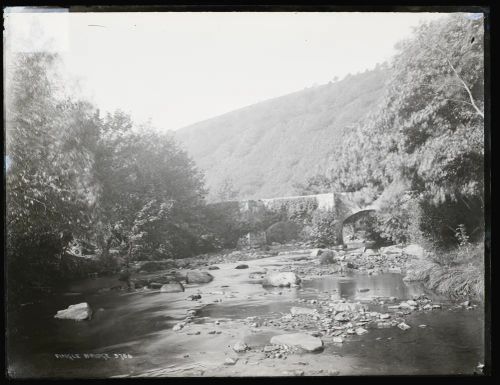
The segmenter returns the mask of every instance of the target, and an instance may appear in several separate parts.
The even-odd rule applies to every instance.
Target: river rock
[[[160,292],[167,293],[171,293],[184,292],[184,286],[180,283],[177,282],[173,283],[169,283],[162,286],[161,285]]]
[[[235,365],[237,361],[238,360],[230,357],[229,357],[225,359],[224,365]]]
[[[317,249],[313,249],[311,252],[310,256],[312,257],[316,257],[320,256],[323,252],[323,250],[318,248]]]
[[[209,265],[208,270],[218,270],[221,269],[217,266],[210,266]]]
[[[356,334],[359,335],[363,335],[369,332],[365,329],[361,327],[360,327],[356,329],[355,330]]]
[[[298,315],[302,314],[307,315],[316,315],[317,313],[316,309],[299,307],[292,307],[290,311],[292,315]]]
[[[420,259],[422,259],[423,258],[425,254],[425,250],[420,246],[416,244],[411,244],[409,245],[403,249],[403,252],[408,255],[416,257]]]
[[[79,304],[71,305],[66,309],[58,311],[54,318],[59,319],[69,319],[77,321],[90,320],[92,315],[92,311],[88,303],[84,302]]]
[[[332,342],[335,343],[343,343],[343,338],[339,336],[336,336],[332,338]]]
[[[392,326],[393,325],[389,322],[381,321],[382,322],[377,322],[377,328],[391,328]]]
[[[322,265],[335,263],[334,255],[333,251],[329,250],[327,250],[321,254],[319,260]]]
[[[186,283],[208,283],[212,281],[214,277],[209,273],[205,271],[197,270],[192,270],[187,272],[186,277]]]
[[[404,322],[402,322],[400,323],[396,326],[402,330],[407,330],[411,328],[411,327]]]
[[[289,286],[293,284],[300,284],[301,280],[295,273],[291,272],[279,272],[275,273],[271,273],[266,276],[263,280],[262,285],[265,286],[275,286],[273,287]]]
[[[350,318],[348,317],[346,313],[342,312],[340,313],[339,313],[334,316],[334,320],[336,321],[345,322],[349,321]]]
[[[270,343],[276,345],[284,345],[294,347],[298,347],[310,352],[318,351],[323,349],[323,342],[320,338],[314,337],[308,334],[302,333],[294,333],[292,334],[288,334],[278,335],[271,338]]]
[[[367,309],[365,308],[367,307],[359,303],[345,302],[346,303],[339,302],[341,303],[334,303],[331,307],[337,312],[354,312],[363,310]]]
[[[233,347],[233,349],[234,351],[239,353],[244,352],[249,348],[243,341],[237,341]]]
[[[237,266],[236,265],[235,269],[247,269],[249,266],[246,264],[241,264]]]

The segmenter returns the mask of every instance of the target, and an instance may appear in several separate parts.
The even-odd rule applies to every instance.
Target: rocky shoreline
[[[312,299],[296,297],[286,311],[265,312],[261,314],[231,318],[215,318],[202,316],[209,306],[232,305],[267,297],[278,302],[280,297],[290,299],[290,292],[304,293],[303,282],[325,276],[345,277],[354,276],[375,276],[379,274],[404,272],[407,262],[420,257],[417,251],[401,246],[393,246],[376,250],[361,248],[350,250],[311,249],[300,245],[290,245],[284,250],[244,250],[181,262],[182,267],[147,273],[139,263],[131,276],[135,293],[157,293],[168,301],[174,301],[180,306],[166,338],[184,346],[197,346],[197,341],[216,338],[219,346],[225,346],[222,352],[212,352],[209,361],[195,361],[191,367],[177,366],[133,373],[128,376],[190,376],[253,375],[251,366],[257,364],[267,365],[268,371],[258,375],[283,375],[288,376],[345,374],[337,369],[331,369],[322,353],[326,349],[352,343],[378,329],[392,329],[406,333],[415,328],[425,329],[428,325],[409,322],[407,317],[417,313],[431,313],[452,310],[473,310],[479,305],[467,301],[460,304],[447,301],[436,301],[422,293],[411,298],[381,297],[364,288],[359,289],[360,294],[367,293],[363,298],[339,298],[339,294],[331,290],[311,292]],[[180,362],[193,361],[192,352],[179,357]],[[252,342],[253,337],[258,338],[258,343]],[[126,291],[126,285],[119,288]]]

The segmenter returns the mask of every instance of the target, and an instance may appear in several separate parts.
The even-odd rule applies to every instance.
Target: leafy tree
[[[467,19],[461,14],[455,14],[446,18],[423,24],[414,30],[414,35],[398,45],[398,52],[391,64],[391,76],[384,99],[379,108],[360,124],[355,126],[345,127],[342,141],[332,149],[332,164],[328,173],[310,180],[310,187],[314,189],[319,182],[320,186],[338,191],[353,191],[365,189],[371,194],[379,195],[392,184],[400,180],[408,180],[413,202],[425,209],[426,214],[420,217],[435,217],[431,211],[449,216],[441,219],[448,231],[437,231],[434,224],[427,226],[427,235],[432,227],[445,244],[452,239],[460,219],[453,212],[468,212],[467,231],[479,234],[483,221],[484,100],[483,21]],[[386,206],[380,218],[383,232],[394,239],[409,239],[411,234],[403,234],[407,225],[403,216],[410,214],[399,204],[402,196],[396,195],[391,206]],[[398,234],[395,227],[398,222],[403,233]]]
[[[92,182],[85,176],[93,161],[87,147],[77,139],[82,127],[95,128],[91,108],[85,104],[76,104],[56,98],[56,89],[62,87],[55,76],[58,64],[58,56],[46,53],[24,53],[10,56],[6,67],[6,154],[11,162],[6,177],[7,256],[9,277],[19,282],[11,287],[13,291],[22,291],[27,286],[45,286],[50,279],[57,279],[55,272],[64,264],[63,251],[74,234],[82,233],[89,223],[88,209],[93,200]]]
[[[131,119],[120,111],[113,115],[109,115],[102,121],[102,128],[96,150],[95,175],[100,188],[96,212],[97,241],[105,260],[109,255],[109,251],[113,247],[119,250],[121,254],[127,254],[133,237],[132,255],[136,259],[157,259],[171,257],[184,257],[196,251],[196,239],[199,232],[204,232],[198,227],[202,216],[200,212],[204,202],[203,181],[194,164],[169,136],[154,133],[134,132]]]

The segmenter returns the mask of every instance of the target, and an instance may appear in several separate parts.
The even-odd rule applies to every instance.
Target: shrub
[[[340,236],[340,228],[343,224],[337,219],[336,219],[333,211],[325,210],[318,210],[313,214],[311,234],[311,239],[317,247],[322,247],[341,244],[342,240]]]
[[[409,266],[405,280],[414,281],[423,281],[426,287],[439,293],[445,294],[454,297],[470,297],[480,299],[484,299],[484,247],[483,243],[472,244],[468,241],[468,237],[464,230],[465,226],[457,226],[456,233],[459,241],[459,245],[452,249],[437,249],[429,255],[429,259],[416,261]]]

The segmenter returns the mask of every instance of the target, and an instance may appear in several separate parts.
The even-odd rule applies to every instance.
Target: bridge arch
[[[344,226],[348,224],[352,223],[370,213],[372,213],[378,211],[374,208],[369,208],[365,209],[362,209],[351,214],[345,217],[341,222],[339,229],[338,239],[341,243],[343,245],[345,244],[344,239]]]

